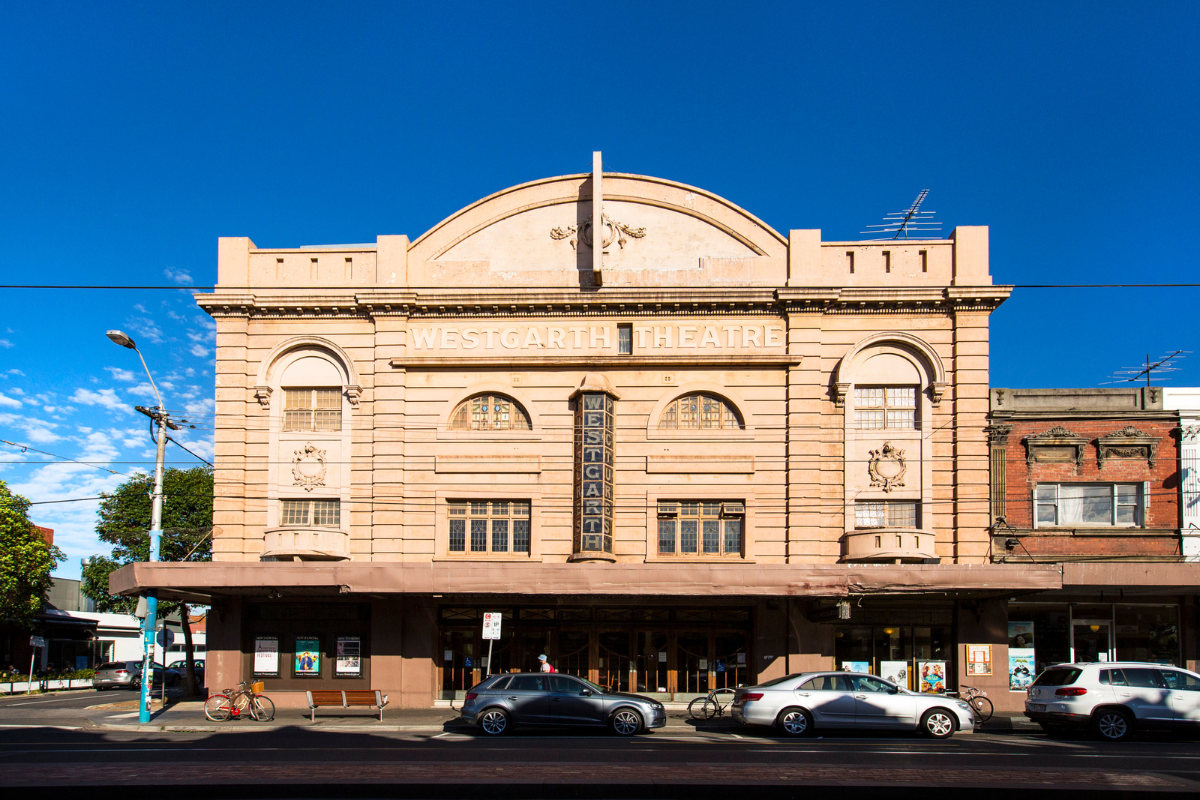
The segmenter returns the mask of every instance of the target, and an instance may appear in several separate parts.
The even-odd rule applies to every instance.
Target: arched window
[[[704,393],[693,393],[678,398],[666,406],[661,415],[659,427],[666,429],[743,429],[744,424],[736,409],[730,403],[715,395]]]
[[[524,409],[512,398],[499,394],[481,394],[468,399],[459,405],[450,417],[449,428],[457,430],[475,430],[492,431],[515,430],[531,430],[530,418]]]
[[[280,381],[284,394],[283,430],[287,432],[298,431],[340,431],[342,427],[342,407],[343,379],[337,368],[327,359],[314,355],[306,355],[291,363],[286,369]]]

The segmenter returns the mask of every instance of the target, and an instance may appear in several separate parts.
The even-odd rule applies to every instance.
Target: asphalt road
[[[937,741],[910,734],[829,733],[805,740],[784,739],[765,729],[729,728],[703,731],[681,725],[629,740],[585,730],[522,729],[497,739],[481,737],[452,723],[422,732],[340,730],[297,727],[231,732],[132,732],[96,729],[94,705],[133,700],[132,693],[77,693],[0,700],[0,787],[21,788],[21,798],[86,786],[87,797],[96,797],[99,786],[117,787],[124,798],[133,783],[174,797],[359,796],[460,797],[691,797],[721,790],[723,794],[752,786],[759,797],[846,796],[852,787],[871,787],[874,797],[970,791],[971,797],[1056,797],[1136,796],[1145,793],[1200,793],[1200,747],[1197,740],[1150,735],[1117,745],[1083,738],[1053,739],[1034,731],[995,731]]]

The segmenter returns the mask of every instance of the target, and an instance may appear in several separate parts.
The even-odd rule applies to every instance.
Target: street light
[[[150,562],[159,561],[162,526],[163,492],[163,479],[168,416],[164,405],[145,361],[132,338],[118,330],[108,330],[105,335],[114,343],[137,352],[159,405],[153,410],[137,408],[158,423],[155,477],[152,504],[149,557]],[[153,679],[152,662],[157,610],[157,591],[151,588],[146,594],[146,616],[143,623],[143,640],[144,654],[140,688],[139,723],[150,723],[150,685]]]

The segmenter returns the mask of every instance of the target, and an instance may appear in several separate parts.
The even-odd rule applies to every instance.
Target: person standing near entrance
[[[549,663],[546,655],[543,654],[539,656],[540,667],[540,671],[544,673],[555,673],[556,669]]]

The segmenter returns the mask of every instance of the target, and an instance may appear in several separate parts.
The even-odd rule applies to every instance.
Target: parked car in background
[[[204,659],[194,659],[193,663],[195,671],[197,683],[204,686],[204,679],[205,663]],[[168,665],[168,669],[176,670],[186,681],[186,659],[175,661]]]
[[[96,669],[92,684],[97,691],[112,689],[138,689],[141,685],[142,661],[124,661],[122,662],[110,662],[102,664]],[[182,673],[174,669],[167,668],[160,664],[152,664],[154,686],[161,686],[164,679],[167,686],[177,686],[184,680]]]
[[[735,721],[749,725],[773,726],[786,736],[809,736],[814,730],[845,728],[916,730],[934,738],[948,738],[958,731],[974,731],[974,716],[967,702],[946,695],[915,693],[876,676],[860,673],[836,672],[812,672],[789,675],[756,686],[739,688],[734,697],[732,712]]]
[[[663,703],[639,695],[608,691],[589,681],[568,675],[543,673],[516,673],[489,677],[466,693],[461,715],[466,722],[478,725],[485,734],[496,735],[508,732],[513,725],[573,725],[597,727],[606,726],[615,734],[627,736],[667,725]]]
[[[1111,741],[1125,740],[1139,729],[1171,729],[1195,731],[1200,725],[1200,674],[1184,669],[1142,662],[1105,662],[1054,665],[1043,671],[1027,691],[1024,716],[1039,723],[1048,733],[1068,729],[1090,729],[1100,739]]]

